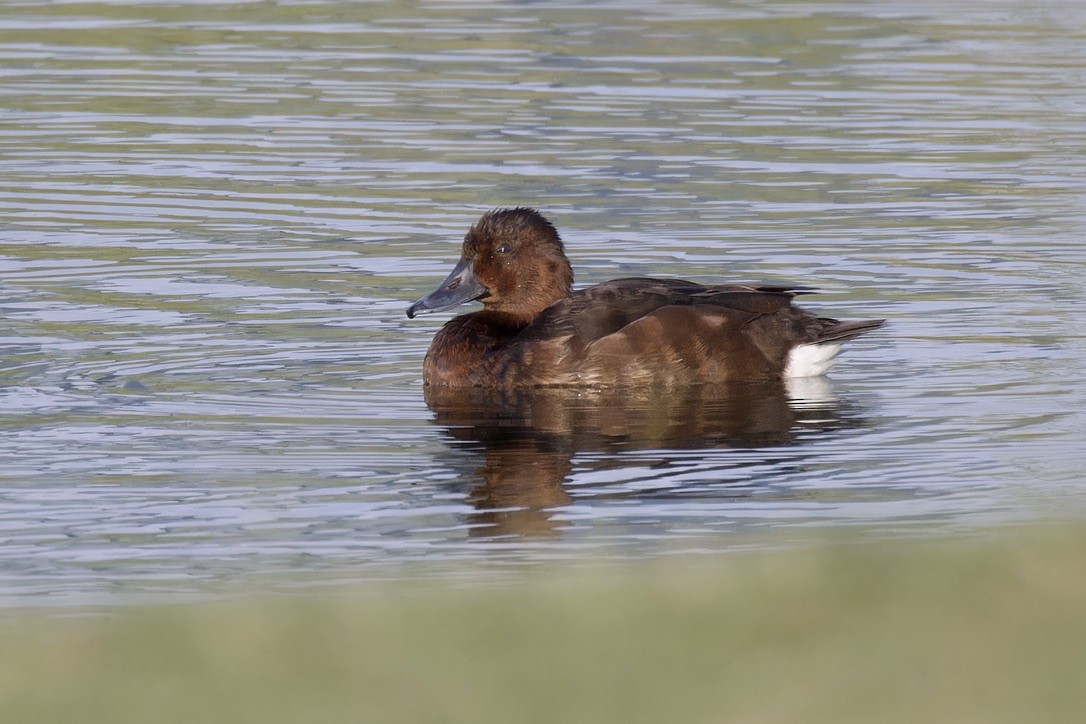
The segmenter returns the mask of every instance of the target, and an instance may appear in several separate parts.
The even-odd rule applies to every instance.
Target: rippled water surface
[[[1077,2],[882,2],[595,3],[388,2],[7,2],[0,6],[0,596],[9,604],[104,602],[211,594],[240,585],[274,589],[392,577],[473,577],[513,565],[725,549],[797,537],[806,527],[852,525],[873,536],[954,531],[1066,512],[1082,505],[1086,459],[1086,311],[1086,6]],[[450,270],[466,227],[487,207],[521,203],[541,207],[561,229],[581,285],[630,274],[809,284],[824,291],[804,304],[839,317],[888,317],[887,328],[855,341],[829,381],[811,391],[749,390],[728,399],[611,400],[571,395],[536,399],[522,418],[500,419],[491,409],[432,413],[422,398],[420,360],[443,315],[408,321],[402,311]]]

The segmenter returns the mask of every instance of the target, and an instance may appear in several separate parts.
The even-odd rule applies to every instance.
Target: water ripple
[[[5,3],[0,10],[0,431],[0,599],[66,602],[198,593],[249,579],[281,587],[389,575],[480,575],[487,566],[750,545],[781,529],[853,524],[882,532],[953,530],[1080,505],[1086,343],[1080,302],[1084,267],[1086,11],[1066,2],[968,4],[949,14],[935,2],[652,3],[619,0],[576,9],[561,3],[501,4],[127,2]],[[423,403],[417,370],[438,320],[406,321],[402,309],[447,273],[466,227],[488,206],[538,204],[558,221],[582,283],[642,274],[817,285],[806,305],[833,314],[890,317],[886,333],[856,342],[825,397],[783,401],[784,425],[768,440],[617,437],[606,433],[640,419],[636,410],[543,440],[516,426],[503,447],[486,425],[443,425]]]

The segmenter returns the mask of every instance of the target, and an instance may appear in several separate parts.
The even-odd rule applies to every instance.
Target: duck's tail
[[[824,375],[834,364],[843,342],[885,325],[886,319],[841,322],[829,319],[816,341],[795,346],[789,352],[783,377],[789,378],[814,377]]]
[[[887,322],[884,318],[874,320],[868,320],[845,322],[840,322],[836,320],[825,320],[831,322],[824,329],[817,340],[812,344],[819,345],[834,342],[842,342],[883,326]]]

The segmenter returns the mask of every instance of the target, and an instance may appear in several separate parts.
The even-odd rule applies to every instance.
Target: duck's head
[[[572,286],[573,275],[560,238],[554,226],[534,209],[520,207],[493,210],[486,213],[470,228],[465,237],[459,262],[438,288],[406,309],[407,317],[448,309],[465,302],[477,300],[483,303],[485,309],[503,313],[528,322],[552,304],[568,295]]]

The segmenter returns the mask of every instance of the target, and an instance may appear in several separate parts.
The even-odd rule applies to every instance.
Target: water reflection
[[[594,390],[554,388],[508,392],[470,388],[452,390],[428,387],[426,397],[437,424],[445,427],[452,450],[470,450],[469,458],[456,463],[475,509],[470,534],[487,537],[509,535],[529,537],[560,534],[562,525],[560,509],[575,499],[568,485],[578,453],[599,453],[595,471],[606,470],[613,477],[621,478],[623,470],[642,463],[641,456],[629,456],[630,451],[654,450],[659,457],[660,477],[666,477],[669,454],[685,456],[691,450],[732,448],[745,449],[797,447],[817,434],[857,426],[864,420],[856,406],[843,404],[827,379],[749,382],[653,391],[617,389]],[[740,465],[755,466],[762,460],[746,455]]]

